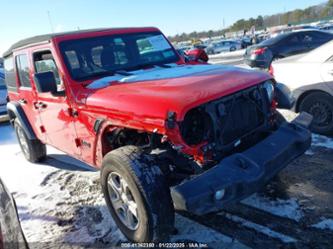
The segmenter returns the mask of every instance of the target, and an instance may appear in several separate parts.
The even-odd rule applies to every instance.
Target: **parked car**
[[[307,150],[311,143],[311,134],[307,128],[311,122],[311,116],[303,113],[291,123],[284,121],[275,108],[277,102],[279,108],[289,108],[291,104],[287,89],[276,83],[270,74],[235,67],[201,64],[191,65],[183,60],[158,28],[117,28],[44,35],[26,39],[15,44],[4,54],[6,78],[10,101],[6,106],[24,156],[31,162],[42,161],[46,155],[46,143],[101,170],[101,183],[106,203],[116,223],[130,241],[165,241],[174,229],[174,208],[199,215],[219,210],[226,205],[242,199],[257,191],[284,167]]]
[[[241,38],[240,43],[241,43],[241,47],[242,49],[247,48],[247,47],[252,45],[252,41],[251,37],[247,36],[245,36]]]
[[[185,52],[185,58],[187,63],[193,62],[190,64],[195,64],[200,63],[205,64],[208,62],[209,58],[207,54],[203,48],[194,48]]]
[[[296,112],[306,111],[314,116],[314,120],[312,124],[313,131],[321,134],[328,135],[333,134],[333,41],[331,41],[326,44],[308,53],[294,56],[279,60],[273,62],[271,70],[274,75],[276,80],[285,84],[293,91],[296,101],[294,108]]]
[[[262,42],[257,45],[252,46],[247,49],[244,56],[245,63],[252,67],[264,68],[267,69],[270,65],[273,60],[284,58],[289,56],[306,52],[318,47],[327,42],[333,39],[333,34],[317,30],[300,30],[281,34],[273,38],[266,40]]]
[[[215,54],[223,52],[232,51],[234,51],[242,48],[241,43],[231,40],[222,40],[224,41],[212,42],[206,49],[207,54]]]
[[[3,68],[0,68],[0,120],[4,118],[1,117],[4,116],[7,114],[6,106],[7,102],[7,90],[5,85],[5,81],[4,78],[5,78]]]
[[[0,249],[27,249],[28,247],[26,240],[21,228],[20,222],[18,216],[16,205],[14,199],[0,178],[0,195],[1,199],[0,204]]]

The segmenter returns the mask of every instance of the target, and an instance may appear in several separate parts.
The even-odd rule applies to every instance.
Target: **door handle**
[[[19,103],[24,105],[28,103],[27,102],[26,100],[22,98],[23,99],[18,100]]]
[[[47,108],[47,105],[45,103],[41,102],[35,102],[34,105],[35,108],[38,109],[43,109]]]

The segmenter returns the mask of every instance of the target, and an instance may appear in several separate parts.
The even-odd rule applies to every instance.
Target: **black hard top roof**
[[[35,36],[21,40],[13,44],[3,55],[3,57],[7,57],[13,53],[13,50],[34,44],[44,42],[50,41],[52,39],[56,37],[67,35],[94,32],[99,32],[116,30],[133,29],[137,29],[135,28],[101,28],[99,29],[90,29],[73,31],[67,32],[53,33]],[[154,28],[152,27],[137,27],[138,29],[147,28]]]

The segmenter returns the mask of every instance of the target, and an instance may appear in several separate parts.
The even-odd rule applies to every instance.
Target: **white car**
[[[224,40],[222,41],[214,42],[209,45],[206,49],[207,54],[215,54],[223,52],[233,51],[241,49],[241,43],[236,41],[230,40]]]
[[[308,53],[289,57],[284,59],[277,60],[272,63],[271,70],[277,82],[280,82],[288,86],[292,91],[296,99],[296,102],[294,107],[296,112],[305,111],[313,115],[314,118],[312,126],[312,130],[315,132],[326,135],[333,135],[333,41],[331,41]]]

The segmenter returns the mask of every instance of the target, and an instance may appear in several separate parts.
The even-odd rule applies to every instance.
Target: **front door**
[[[68,154],[78,157],[80,156],[80,149],[76,140],[76,134],[73,117],[71,115],[70,108],[70,104],[65,94],[63,82],[61,82],[56,64],[51,52],[52,51],[46,50],[33,53],[33,61],[36,74],[37,73],[49,71],[53,71],[58,87],[59,94],[54,95],[50,93],[37,93],[37,101],[34,103],[39,112],[42,124],[42,128],[45,134],[46,142],[51,145]]]

